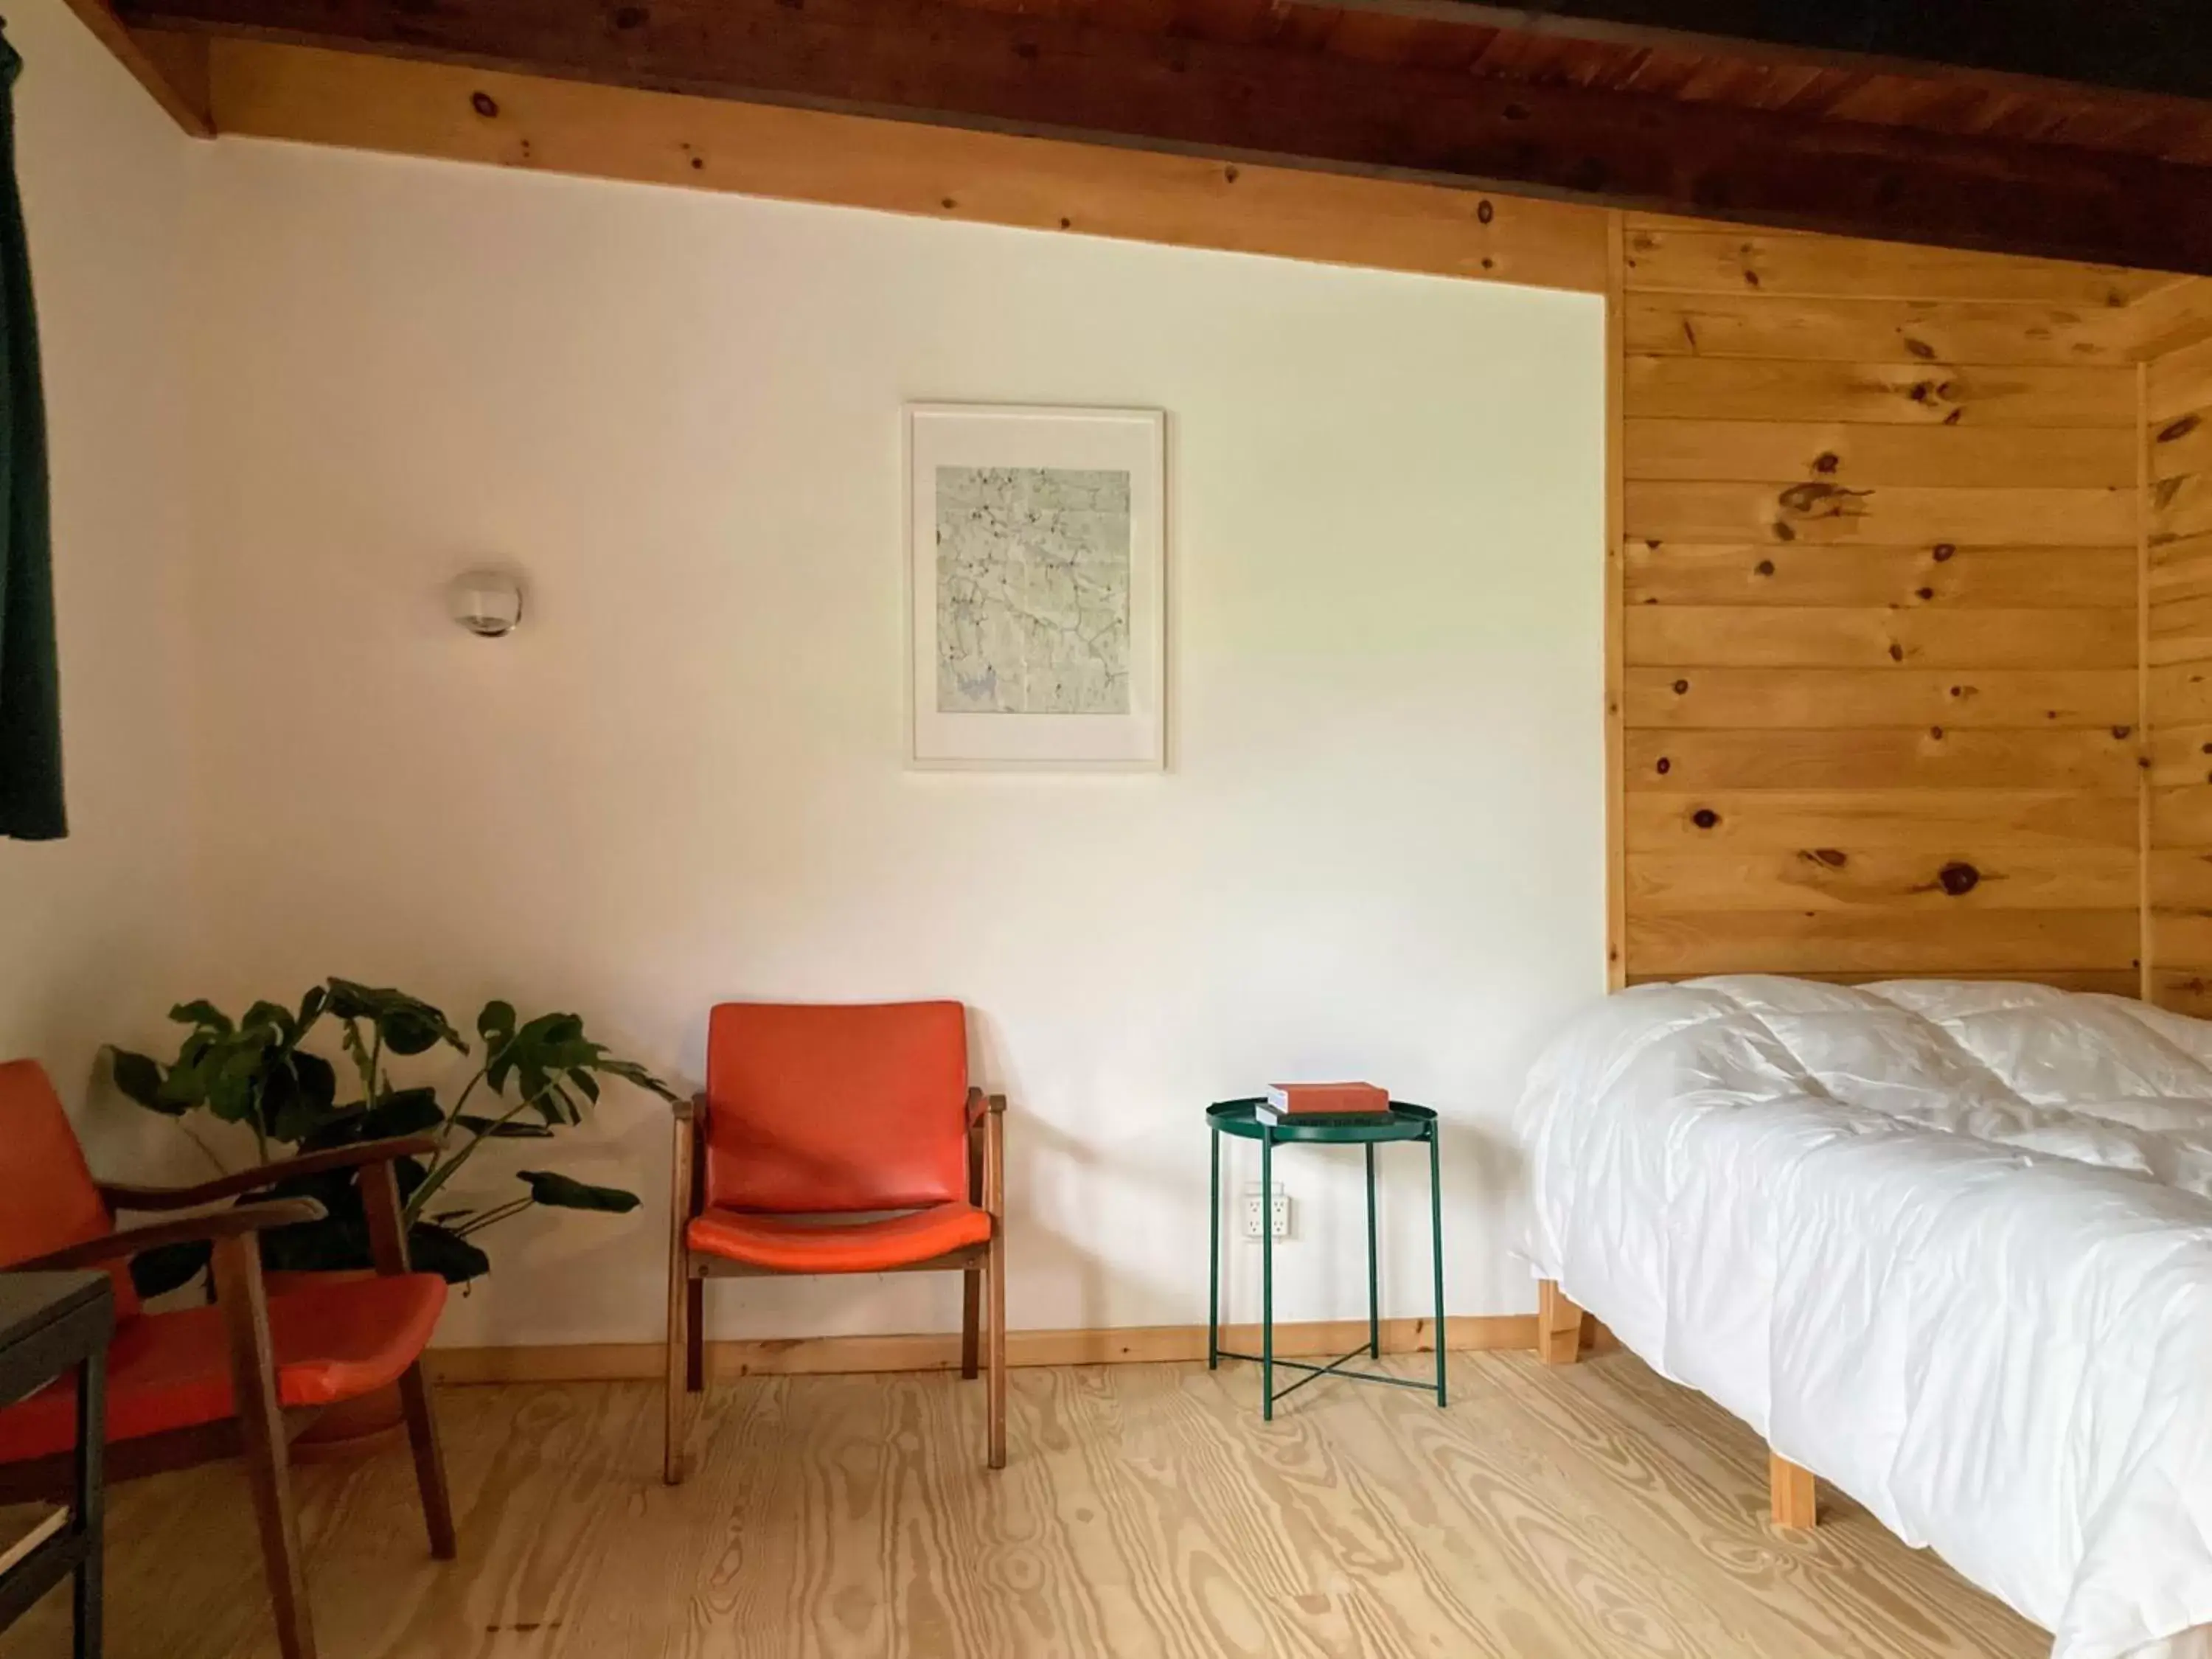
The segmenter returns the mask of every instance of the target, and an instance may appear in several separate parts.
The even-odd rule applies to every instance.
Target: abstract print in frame
[[[906,410],[908,583],[909,599],[909,759],[916,767],[1158,770],[1164,763],[1164,416],[1158,410],[914,404]]]

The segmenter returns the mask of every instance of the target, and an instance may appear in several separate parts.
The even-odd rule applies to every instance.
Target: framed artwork
[[[915,404],[906,410],[910,763],[919,767],[1158,770],[1164,763],[1164,415],[1156,410]]]

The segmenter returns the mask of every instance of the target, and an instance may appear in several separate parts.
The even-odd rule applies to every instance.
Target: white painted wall
[[[242,143],[191,146],[52,0],[22,0],[22,147],[49,363],[75,838],[52,848],[0,844],[0,1053],[40,1053],[77,1095],[99,1039],[154,1040],[173,999],[286,994],[332,970],[410,986],[466,1018],[488,994],[585,1012],[598,1031],[688,1085],[701,1073],[704,1008],[716,998],[961,996],[975,1007],[979,1076],[1012,1093],[1012,1318],[1031,1328],[1193,1322],[1204,1316],[1204,1102],[1286,1076],[1367,1075],[1443,1109],[1452,1310],[1503,1312],[1528,1301],[1504,1255],[1519,1200],[1501,1128],[1521,1064],[1553,1023],[1601,985],[1600,305],[1595,299]],[[924,775],[902,769],[898,407],[917,398],[1144,404],[1170,414],[1171,772],[1154,778]],[[647,1340],[659,1332],[666,1130],[657,1105],[614,1097],[568,1162],[648,1195],[634,1218],[528,1218],[490,1239],[499,1270],[448,1316],[447,1342]],[[717,1286],[709,1318],[718,1334],[781,1334],[949,1327],[954,1285],[898,1279],[841,1285]],[[1359,1310],[1356,1164],[1286,1157],[1301,1234],[1279,1259],[1287,1316]],[[484,556],[517,560],[532,582],[527,627],[499,645],[466,638],[441,618],[442,582]],[[1425,1311],[1425,1197],[1414,1152],[1385,1159],[1389,1311]],[[89,1113],[95,1140],[168,1131],[112,1101]],[[1239,1298],[1255,1288],[1252,1248],[1231,1244]]]
[[[201,418],[217,439],[199,578],[216,956],[194,992],[286,994],[331,970],[406,985],[467,1015],[487,994],[583,1011],[603,1036],[693,1083],[713,1000],[959,996],[973,1006],[981,1076],[1011,1093],[1012,1316],[1024,1328],[1185,1322],[1204,1318],[1206,1101],[1285,1077],[1366,1075],[1443,1109],[1453,1310],[1514,1310],[1530,1300],[1504,1253],[1518,1199],[1501,1128],[1521,1065],[1570,1006],[1602,989],[1601,733],[1601,304],[1585,297],[229,141],[209,180]],[[927,775],[902,769],[899,407],[917,398],[1139,404],[1170,411],[1173,771],[1153,778]],[[617,1099],[577,1157],[586,1174],[634,1182],[649,1201],[631,1218],[572,1218],[489,1236],[499,1270],[447,1318],[447,1342],[653,1339],[660,1330],[666,1127],[652,1102]],[[709,1321],[718,1335],[921,1329],[955,1322],[954,1283],[892,1278],[844,1286],[716,1286]],[[1299,1317],[1356,1312],[1362,1280],[1352,1162],[1285,1158],[1304,1236],[1280,1258],[1283,1311]],[[532,583],[526,628],[491,645],[442,620],[441,583],[482,557],[519,561]],[[1413,1152],[1385,1164],[1393,1310],[1425,1310],[1425,1196]]]
[[[99,1042],[149,1031],[173,997],[193,928],[186,398],[191,191],[198,156],[139,88],[57,0],[24,0],[8,8],[8,34],[27,62],[15,91],[19,176],[30,231],[46,390],[70,838],[50,844],[0,841],[0,1055],[41,1058],[73,1106],[83,1098]],[[91,1133],[125,1141],[146,1125],[106,1118]]]

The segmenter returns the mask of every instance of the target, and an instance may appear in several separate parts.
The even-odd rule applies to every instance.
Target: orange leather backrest
[[[708,1037],[703,1185],[708,1206],[746,1211],[801,1213],[902,1209],[968,1198],[965,1101],[968,1088],[964,1007],[957,1001],[849,1006],[725,1003],[712,1009]]]
[[[42,1066],[27,1060],[0,1063],[0,1267],[112,1232],[112,1218],[96,1188],[71,1124]],[[139,1304],[125,1268],[112,1269],[118,1317],[137,1312]]]

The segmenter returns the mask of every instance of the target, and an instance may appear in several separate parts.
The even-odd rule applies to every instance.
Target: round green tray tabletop
[[[1264,1103],[1264,1097],[1220,1101],[1207,1107],[1208,1123],[1218,1133],[1253,1140],[1269,1139],[1275,1143],[1372,1144],[1425,1139],[1437,1119],[1435,1111],[1417,1104],[1392,1101],[1388,1112],[1364,1118],[1341,1116],[1310,1123],[1292,1120],[1273,1125],[1263,1123],[1255,1116],[1255,1109]]]

